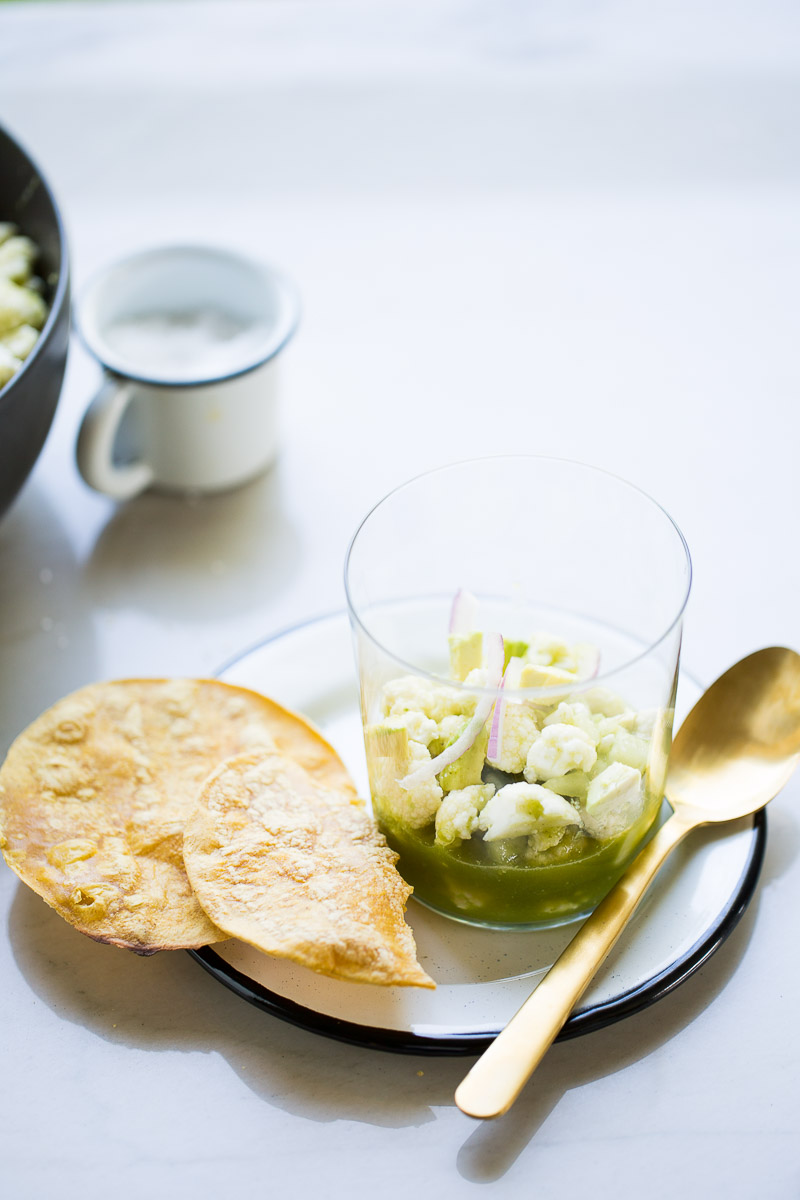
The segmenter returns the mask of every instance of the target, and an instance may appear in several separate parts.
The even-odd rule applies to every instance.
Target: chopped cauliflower
[[[634,726],[636,714],[632,711],[626,710],[625,712],[612,716],[603,716],[598,714],[595,717],[598,740],[610,734],[614,734],[620,729],[630,730]]]
[[[483,668],[475,668],[468,673],[463,682],[465,686],[480,687],[486,687],[488,684],[489,676],[487,670]],[[474,710],[476,701],[474,697],[471,705]]]
[[[633,767],[619,762],[612,762],[589,785],[584,814],[584,823],[587,830],[594,837],[604,839],[616,837],[634,824],[643,813],[644,799],[641,773]]]
[[[561,638],[546,632],[539,632],[532,635],[525,658],[527,662],[544,666],[559,665],[561,659],[568,655],[569,647]]]
[[[411,710],[394,714],[383,723],[388,727],[405,728],[410,739],[426,746],[438,735],[438,728],[437,723],[422,712]]]
[[[608,689],[600,687],[594,687],[580,693],[580,699],[589,708],[592,713],[604,716],[614,716],[627,712],[627,707],[623,700]]]
[[[638,737],[648,741],[653,737],[657,723],[661,714],[662,710],[656,708],[641,711],[634,714],[634,719],[631,729]]]
[[[598,753],[611,760],[623,763],[643,772],[647,765],[649,742],[623,728],[619,728],[613,734],[608,734],[601,738],[598,744]]]
[[[436,722],[449,715],[464,715],[471,716],[475,709],[476,697],[456,687],[452,687],[415,676],[405,676],[388,682],[384,686],[384,716],[392,716],[408,712],[420,712]]]
[[[525,779],[530,783],[540,780],[547,780],[564,775],[573,770],[589,771],[595,764],[597,757],[594,739],[578,726],[557,723],[545,727],[530,747],[524,772]]]
[[[412,828],[421,828],[433,820],[442,798],[443,792],[435,777],[433,777],[410,788],[399,787],[400,792],[406,797],[406,802],[402,806],[403,814],[397,813],[399,819]],[[420,743],[409,741],[409,759],[406,774],[411,774],[420,766],[431,759],[428,749]]]
[[[449,845],[459,841],[469,839],[478,826],[480,812],[495,793],[493,784],[480,784],[468,786],[462,789],[451,791],[444,797],[437,811],[435,820],[436,842],[441,845]]]
[[[598,739],[598,727],[588,706],[579,701],[561,701],[557,706],[543,721],[543,728],[555,724],[573,725],[583,730],[596,744]]]
[[[478,690],[488,686],[488,669],[481,665],[485,634],[475,631],[449,635],[452,684],[412,674],[385,683],[378,720],[365,731],[372,792],[378,809],[386,819],[416,830],[435,825],[436,844],[445,847],[483,835],[490,861],[528,862],[543,850],[560,845],[558,853],[571,854],[573,839],[568,830],[604,840],[625,832],[643,813],[645,798],[643,776],[654,767],[651,749],[665,711],[637,712],[606,687],[587,686],[589,674],[596,673],[600,655],[595,647],[566,641],[550,633],[534,633],[528,642],[505,639],[505,691],[496,753],[488,757],[491,717],[456,761],[441,767],[439,756],[462,737],[478,705]],[[482,780],[488,766],[516,780],[498,789]],[[432,760],[437,774],[407,788],[402,782]],[[511,697],[517,687],[544,689],[521,700]]]
[[[521,782],[507,785],[499,789],[483,808],[479,818],[479,828],[485,831],[485,838],[487,842],[524,836],[533,839],[536,849],[545,849],[559,842],[569,827],[581,825],[581,817],[574,807],[561,797],[537,784]]]
[[[391,730],[388,735],[384,727],[373,727],[377,734],[371,739],[372,753],[368,754],[371,790],[389,817],[410,828],[422,828],[433,822],[444,792],[434,776],[409,788],[403,787],[400,781],[431,758],[427,747],[412,740],[406,740],[405,744],[398,743],[394,753],[381,754],[377,752],[380,748],[390,749]]]
[[[437,739],[441,742],[443,747],[451,743],[458,738],[463,731],[466,723],[464,717],[459,715],[447,715],[438,722],[437,729]]]
[[[617,715],[598,718],[598,726],[601,736],[622,729],[626,730],[647,741],[651,739],[663,710],[657,709],[638,711],[631,709],[627,709]]]
[[[495,757],[487,757],[487,762],[492,766],[509,774],[521,774],[525,767],[529,748],[538,735],[539,731],[535,713],[525,703],[506,702],[503,710],[498,749]]]

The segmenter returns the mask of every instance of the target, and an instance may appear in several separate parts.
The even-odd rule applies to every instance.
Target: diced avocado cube
[[[523,641],[504,640],[504,665],[503,670],[506,670],[512,657],[523,659],[529,648],[529,644]]]
[[[522,670],[520,680],[520,687],[524,688],[533,687],[550,687],[562,684],[575,685],[575,678],[574,674],[558,667],[533,664],[526,664]]]
[[[592,779],[588,790],[584,813],[585,827],[592,836],[603,839],[618,836],[632,825],[642,814],[644,803],[641,774],[634,767],[618,762],[612,762],[601,774]]]
[[[404,763],[408,760],[409,752],[409,743],[408,732],[405,727],[385,723],[368,726],[365,732],[366,749],[369,756],[394,759],[397,763]]]
[[[590,780],[587,773],[576,769],[561,777],[549,779],[544,782],[544,787],[563,797],[585,799],[589,788]]]
[[[471,670],[481,668],[483,647],[483,635],[479,632],[473,632],[468,634],[451,634],[448,638],[451,674],[457,681],[463,681]]]
[[[485,726],[468,750],[457,760],[443,769],[436,778],[445,793],[481,783],[483,769],[489,734],[489,729]],[[456,739],[451,739],[450,744]]]
[[[615,734],[612,755],[615,760],[643,772],[647,766],[649,743],[645,740],[620,728]]]

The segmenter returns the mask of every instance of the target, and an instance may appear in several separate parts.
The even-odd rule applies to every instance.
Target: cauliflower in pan
[[[39,249],[30,238],[20,235],[16,226],[8,222],[0,222],[0,389],[4,386],[20,368],[33,349],[48,316],[48,307],[42,295],[44,284],[33,272]]]

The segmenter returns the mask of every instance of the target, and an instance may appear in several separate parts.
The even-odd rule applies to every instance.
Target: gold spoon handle
[[[509,1109],[562,1027],[573,1008],[613,946],[665,858],[696,823],[673,814],[663,825],[588,919],[535,990],[468,1073],[455,1092],[456,1104],[468,1115],[478,1118],[490,1118],[501,1115]]]

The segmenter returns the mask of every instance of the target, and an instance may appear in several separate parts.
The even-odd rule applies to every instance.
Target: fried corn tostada
[[[92,684],[64,698],[40,716],[15,740],[0,771],[0,847],[10,867],[73,926],[96,940],[148,954],[158,950],[196,947],[225,938],[200,906],[187,879],[182,850],[184,827],[205,777],[225,758],[256,748],[279,750],[304,765],[312,779],[355,800],[355,789],[334,749],[303,719],[257,693],[214,680],[170,679],[130,679]]]
[[[418,964],[413,935],[403,916],[411,889],[395,870],[396,857],[365,808],[351,793],[322,785],[296,762],[279,753],[255,752],[235,756],[207,777],[184,833],[184,857],[190,881],[200,902],[214,923],[227,933],[271,955],[285,958],[337,979],[384,985],[436,986]]]

